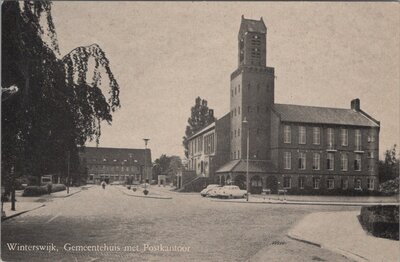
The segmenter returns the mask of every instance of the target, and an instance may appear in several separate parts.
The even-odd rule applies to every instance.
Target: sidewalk
[[[345,212],[322,212],[309,214],[294,227],[289,231],[288,236],[294,239],[313,244],[343,255],[356,261],[394,262],[399,261],[400,256],[399,241],[391,240],[382,238],[378,238],[367,234],[363,229],[358,220],[359,211],[347,211]]]
[[[269,198],[268,196],[263,197],[257,196],[250,196],[248,203],[245,198],[235,199],[221,199],[217,198],[211,199],[211,201],[220,202],[242,203],[247,204],[280,204],[303,205],[318,205],[341,206],[360,206],[383,205],[399,205],[399,202],[395,200],[391,202],[388,200],[384,201],[372,202],[351,201],[351,199],[344,200],[339,198],[335,202],[334,199],[330,199],[330,201],[324,200],[323,198],[318,200],[316,199],[311,200],[304,198],[304,200],[296,199],[288,200],[286,196],[285,200],[282,195],[280,198],[274,197]]]
[[[84,186],[80,187],[70,187],[68,195],[67,190],[56,192],[49,195],[48,194],[40,196],[32,197],[23,197],[22,195],[23,191],[16,191],[16,204],[15,202],[16,210],[14,211],[11,210],[11,201],[5,202],[3,206],[3,210],[5,213],[5,217],[2,218],[2,222],[3,221],[30,211],[40,208],[45,206],[44,202],[50,201],[57,198],[64,198],[69,197],[75,194],[87,189],[92,186]]]

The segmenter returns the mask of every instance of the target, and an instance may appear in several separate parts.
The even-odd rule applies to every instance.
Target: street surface
[[[313,212],[327,211],[360,210],[356,207],[251,204],[214,202],[193,193],[175,193],[153,185],[149,190],[172,197],[172,199],[156,199],[133,197],[122,193],[123,188],[118,186],[107,186],[104,191],[99,185],[69,197],[57,199],[45,203],[46,206],[3,222],[1,234],[2,240],[2,261],[350,261],[342,256],[315,246],[289,239],[286,235],[288,230],[304,216]],[[32,251],[10,251],[11,243],[18,243],[20,250],[30,248]],[[36,245],[36,247],[23,247],[26,245]],[[87,251],[74,251],[83,248]]]

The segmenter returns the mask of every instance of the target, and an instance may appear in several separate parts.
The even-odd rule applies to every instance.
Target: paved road
[[[2,259],[6,261],[249,261],[348,261],[344,257],[314,246],[289,239],[285,236],[289,228],[306,214],[317,211],[358,210],[353,207],[344,207],[248,204],[213,202],[196,194],[187,194],[168,192],[162,192],[173,196],[172,200],[138,198],[123,194],[117,187],[109,186],[104,190],[96,186],[70,197],[47,202],[46,206],[2,223]],[[54,245],[57,251],[9,251],[10,242],[22,245]],[[97,251],[76,252],[71,249],[76,246],[85,246]],[[156,250],[160,246],[169,247],[174,251],[162,251]],[[118,251],[100,251],[102,248],[121,249]],[[146,244],[149,248],[144,250]]]

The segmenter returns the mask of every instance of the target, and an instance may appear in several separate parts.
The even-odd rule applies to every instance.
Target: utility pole
[[[67,151],[67,194],[69,194],[70,178],[70,151]]]
[[[15,201],[16,203],[15,194],[15,179],[14,168],[14,164],[11,168],[11,182],[12,180],[11,185],[11,210],[13,211],[17,210],[15,208]]]
[[[246,167],[246,188],[247,192],[246,197],[246,201],[249,201],[249,167],[249,124],[245,117],[242,123],[247,126],[247,143],[246,148],[247,146]]]
[[[150,139],[146,138],[142,139],[145,141],[145,145],[144,160],[145,164],[144,162],[144,166],[145,182],[145,189],[146,191],[147,183],[147,178],[148,180],[147,173],[147,162],[146,164],[147,160],[146,158],[147,154],[146,155],[147,151],[147,144]]]

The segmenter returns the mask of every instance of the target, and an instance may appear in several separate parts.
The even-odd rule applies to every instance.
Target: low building
[[[88,171],[88,179],[86,183],[99,184],[103,181],[110,183],[114,182],[129,183],[142,183],[148,178],[147,180],[151,179],[152,172],[151,149],[139,149],[117,148],[93,147],[85,147],[81,155],[81,158]]]

